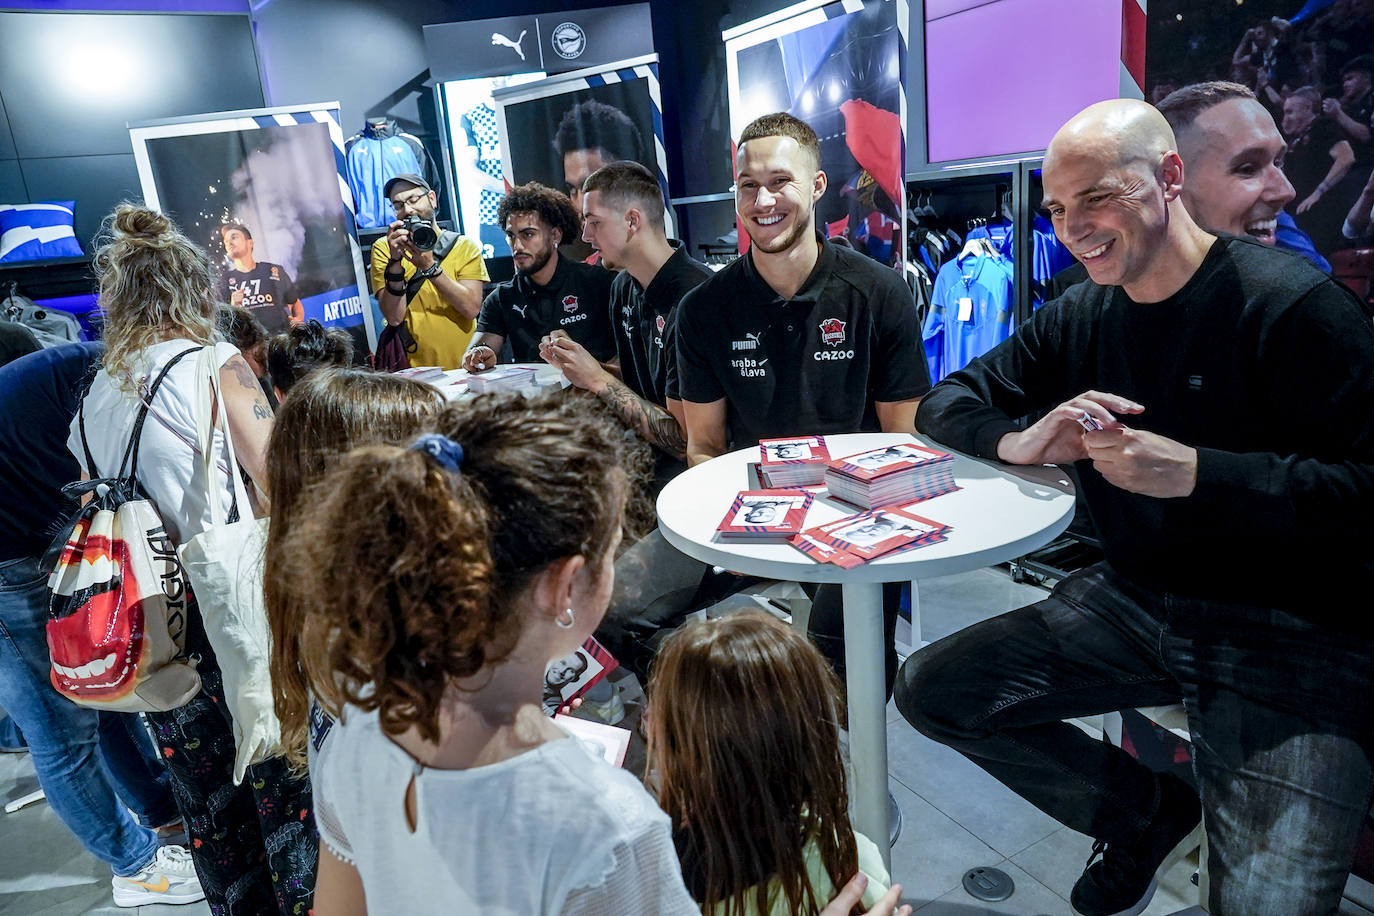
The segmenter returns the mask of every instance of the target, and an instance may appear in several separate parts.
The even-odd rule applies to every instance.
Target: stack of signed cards
[[[736,495],[729,510],[717,529],[721,539],[736,541],[784,540],[800,533],[805,525],[806,514],[814,499],[813,494],[796,489],[764,489],[742,491]]]
[[[442,368],[437,366],[425,366],[423,367],[414,367],[398,370],[392,374],[436,385],[447,383],[447,378]]]
[[[760,454],[759,475],[763,484],[768,487],[812,486],[822,484],[830,457],[823,435],[785,439],[764,439],[759,442]]]
[[[509,366],[495,368],[479,373],[469,374],[467,381],[467,387],[470,392],[477,394],[498,391],[508,391],[519,390],[533,385],[535,381],[535,373],[534,369]]]
[[[852,515],[808,529],[789,542],[817,562],[836,564],[848,568],[864,561],[896,552],[927,546],[945,540],[951,527],[915,514],[904,508],[890,506]]]
[[[888,447],[874,449],[832,461],[827,465],[824,480],[829,495],[852,504],[869,508],[932,498],[958,489],[952,471],[953,455],[910,443],[899,443]]]

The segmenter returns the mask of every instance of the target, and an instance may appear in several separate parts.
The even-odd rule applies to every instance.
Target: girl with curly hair
[[[573,397],[487,396],[443,411],[432,433],[407,446],[368,446],[349,453],[299,497],[265,583],[269,613],[299,622],[299,657],[307,686],[336,723],[311,766],[321,849],[316,913],[698,913],[682,882],[666,817],[635,778],[592,754],[541,712],[545,665],[574,651],[596,627],[608,603],[628,486],[625,436],[613,422]]]

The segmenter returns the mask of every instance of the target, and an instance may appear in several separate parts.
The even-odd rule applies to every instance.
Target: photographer
[[[481,306],[483,282],[489,278],[477,243],[439,227],[436,220],[437,195],[421,176],[407,173],[391,178],[383,189],[397,215],[386,236],[374,242],[371,255],[371,278],[381,312],[390,327],[404,324],[410,338],[406,343],[412,366],[438,366],[445,369],[459,368]]]

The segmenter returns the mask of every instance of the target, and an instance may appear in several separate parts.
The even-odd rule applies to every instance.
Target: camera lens
[[[417,249],[428,251],[434,248],[438,240],[437,234],[430,224],[417,221],[410,229],[412,242]]]

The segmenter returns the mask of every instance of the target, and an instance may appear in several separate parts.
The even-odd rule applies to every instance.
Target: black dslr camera
[[[438,234],[430,222],[422,220],[417,217],[410,217],[402,221],[403,228],[409,231],[412,245],[420,251],[430,251],[434,249],[438,241]]]

